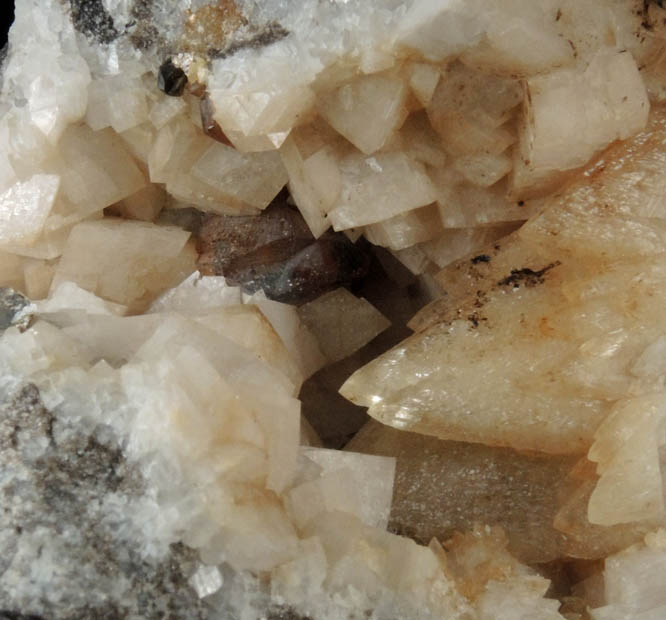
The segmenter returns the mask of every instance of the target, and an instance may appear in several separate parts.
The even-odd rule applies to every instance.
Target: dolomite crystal
[[[632,0],[298,1],[19,0],[2,77],[0,112],[0,509],[0,617],[118,617],[375,619],[654,618],[663,615],[664,436],[663,191],[666,13],[660,3]],[[331,395],[346,380],[341,392],[390,427],[367,421],[364,410]],[[417,333],[385,353],[408,334],[405,323],[425,302],[437,299],[410,322]]]

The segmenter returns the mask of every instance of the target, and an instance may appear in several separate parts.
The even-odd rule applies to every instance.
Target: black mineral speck
[[[267,620],[313,620],[308,616],[304,616],[285,606],[275,606],[268,610],[266,617]]]
[[[470,323],[470,328],[474,329],[478,327],[482,322],[487,322],[487,318],[480,316],[478,312],[474,312],[468,316],[467,319]]]
[[[481,254],[472,258],[471,261],[473,264],[486,263],[490,262],[491,258],[489,255],[485,254]]]
[[[557,261],[546,266],[539,270],[534,270],[530,268],[512,269],[510,275],[498,282],[499,286],[511,286],[516,290],[522,285],[528,287],[533,287],[543,283],[545,280],[543,275],[561,263]]]
[[[110,43],[117,38],[119,34],[115,26],[112,18],[105,8],[102,0],[70,0],[72,22],[76,30],[102,44],[106,44]]]
[[[187,77],[182,69],[174,65],[171,59],[167,59],[159,68],[158,77],[158,88],[169,96],[177,97],[182,95],[188,80]]]

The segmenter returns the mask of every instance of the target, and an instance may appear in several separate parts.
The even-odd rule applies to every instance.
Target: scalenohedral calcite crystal
[[[437,277],[447,284],[447,296],[422,311],[412,322],[419,332],[351,377],[342,393],[369,406],[371,414],[396,427],[456,439],[556,453],[588,454],[602,477],[590,501],[590,520],[606,525],[662,516],[664,509],[658,450],[663,443],[663,376],[660,354],[664,331],[662,307],[664,255],[663,193],[664,129],[663,111],[656,110],[646,132],[608,151],[559,194],[545,201],[543,212],[512,235],[448,269]]]
[[[660,3],[634,0],[385,0],[19,0],[2,73],[0,111],[0,479],[0,618],[234,618],[532,620],[658,618],[664,611],[666,425],[664,304],[666,113],[666,11]]]

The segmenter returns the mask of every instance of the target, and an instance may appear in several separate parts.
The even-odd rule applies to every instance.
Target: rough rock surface
[[[20,313],[30,302],[25,296],[18,292],[3,286],[0,290],[0,333],[10,326],[18,322],[25,324],[26,320],[21,318]]]
[[[90,435],[71,422],[56,419],[43,405],[37,387],[28,383],[1,406],[0,413],[0,581],[0,617],[37,617],[53,619],[96,618],[180,618],[193,620],[208,617],[204,605],[188,581],[197,566],[196,553],[180,544],[173,545],[165,557],[153,562],[147,561],[123,535],[133,503],[144,492],[141,473],[128,463],[109,429],[100,428]]]

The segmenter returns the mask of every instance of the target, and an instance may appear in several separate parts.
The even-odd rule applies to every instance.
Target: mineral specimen
[[[0,515],[0,618],[346,618],[496,620],[661,618],[664,613],[666,420],[664,295],[666,112],[666,12],[659,2],[632,0],[330,0],[19,0],[1,75],[0,130]]]

